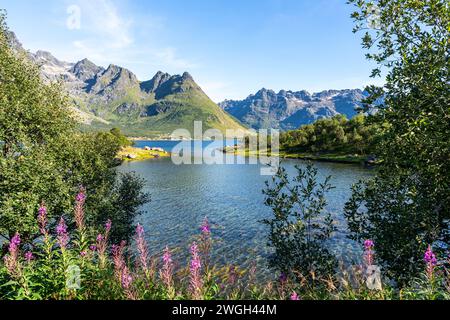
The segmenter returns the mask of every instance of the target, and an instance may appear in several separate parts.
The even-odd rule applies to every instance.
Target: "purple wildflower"
[[[131,275],[128,270],[128,267],[125,266],[122,271],[121,283],[123,288],[125,289],[129,289],[132,283],[133,279]]]
[[[199,247],[203,260],[205,269],[207,270],[208,268],[210,258],[210,254],[212,246],[211,227],[210,225],[207,217],[206,216],[200,228],[201,232]]]
[[[76,197],[76,202],[78,202],[84,204],[85,200],[86,200],[85,189],[82,185],[80,188],[80,190]]]
[[[434,269],[437,264],[437,259],[435,255],[432,250],[431,246],[429,245],[427,250],[424,255],[424,260],[426,263],[426,270],[427,274],[430,279],[433,277]]]
[[[133,278],[127,266],[125,265],[122,270],[120,279],[121,281],[121,285],[124,290],[126,297],[130,300],[137,300],[136,295],[132,288]]]
[[[366,250],[371,250],[374,246],[374,242],[371,240],[365,240],[364,242],[364,246]]]
[[[95,252],[97,251],[97,246],[96,245],[92,245],[89,247],[90,251]]]
[[[98,252],[100,263],[100,267],[103,268],[105,267],[107,258],[106,257],[106,253],[108,241],[109,234],[112,226],[112,224],[111,220],[107,220],[106,224],[105,225],[105,235],[99,234],[97,237],[97,242],[96,247]]]
[[[19,249],[21,241],[19,232],[18,234],[17,232],[11,240],[8,248],[9,254],[4,257],[4,262],[7,269],[10,274],[15,277],[19,277],[20,271],[18,258],[19,254]]]
[[[172,257],[171,253],[168,247],[166,247],[166,248],[163,255],[163,266],[161,270],[160,271],[160,276],[166,288],[169,298],[173,298],[174,293],[173,280],[173,269],[174,269]]]
[[[233,265],[232,264],[229,268],[228,275],[228,282],[231,286],[235,285],[238,279],[238,275],[237,268]]]
[[[47,219],[47,209],[44,203],[42,203],[38,210],[38,222],[41,234],[45,236],[49,235],[46,229],[46,228],[48,220]]]
[[[18,233],[16,233],[14,237],[11,240],[9,246],[9,250],[10,254],[12,254],[18,251],[21,241],[20,234]]]
[[[123,255],[125,248],[126,244],[125,240],[124,242],[123,240],[119,246],[115,245],[112,246],[113,261],[114,265],[115,274],[116,278],[122,281],[122,271],[125,266],[125,261]]]
[[[282,283],[282,284],[287,282],[288,278],[286,274],[285,273],[281,273],[280,277],[279,278],[280,283]]]
[[[34,256],[32,252],[31,251],[27,251],[29,252],[26,252],[24,256],[26,261],[29,263],[30,262],[33,260],[34,260]]]
[[[167,246],[164,252],[163,259],[164,264],[171,264],[173,262],[172,259],[171,253],[168,247]]]
[[[149,252],[147,244],[145,238],[145,233],[144,229],[142,225],[138,224],[136,230],[136,234],[135,239],[137,247],[139,254],[139,264],[141,267],[144,273],[147,277],[153,277],[153,273],[151,269],[150,267],[149,269]]]
[[[290,300],[295,301],[299,301],[300,299],[299,295],[295,292],[293,292],[290,298]]]
[[[80,256],[84,258],[85,257],[87,256],[87,252],[86,251],[82,251],[81,253],[80,251]]]
[[[424,261],[427,263],[431,263],[429,264],[435,265],[437,264],[437,260],[436,257],[431,248],[431,246],[428,246],[427,252],[426,250],[424,257]]]
[[[58,224],[56,229],[57,235],[57,239],[61,249],[65,249],[67,246],[69,242],[69,235],[67,231],[67,226],[63,217],[61,217],[59,224]]]
[[[80,190],[76,197],[74,214],[75,216],[75,220],[77,227],[79,231],[83,231],[84,229],[84,207],[86,198],[85,191],[84,187],[80,187]]]
[[[109,218],[105,224],[105,232],[107,235],[110,231],[112,226],[112,222]]]
[[[201,300],[203,282],[201,276],[201,261],[197,244],[194,242],[191,247],[191,254],[192,256],[190,266],[190,292],[194,300]]]
[[[201,225],[200,229],[203,234],[209,235],[211,232],[211,230],[209,222],[207,217],[205,217],[205,218],[202,225]]]
[[[374,261],[374,254],[373,250],[374,246],[374,242],[371,240],[365,240],[364,243],[364,250],[365,248],[364,256],[366,264],[369,266],[373,265]]]

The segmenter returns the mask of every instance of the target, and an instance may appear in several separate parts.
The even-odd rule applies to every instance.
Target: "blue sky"
[[[353,21],[349,18],[352,7],[341,0],[88,0],[2,0],[0,7],[8,10],[8,24],[26,48],[35,51],[39,49],[50,51],[58,58],[72,62],[87,58],[102,66],[112,63],[129,68],[142,80],[150,79],[158,70],[176,74],[188,71],[214,101],[218,102],[226,99],[242,99],[264,87],[275,90],[307,90],[313,92],[330,89],[360,88],[375,81],[369,78],[371,64],[365,60],[359,35],[352,34]],[[78,11],[80,19],[76,19]]]

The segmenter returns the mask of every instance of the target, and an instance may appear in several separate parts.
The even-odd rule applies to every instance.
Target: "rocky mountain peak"
[[[180,127],[187,128],[193,130],[193,119],[204,122],[205,127],[223,130],[236,128],[243,129],[241,125],[212,102],[195,82],[189,73],[172,76],[159,70],[150,81],[140,82],[132,72],[119,66],[112,64],[105,69],[86,59],[73,63],[67,63],[59,60],[47,51],[40,51],[34,54],[24,50],[15,35],[11,32],[10,39],[11,47],[28,55],[29,59],[38,65],[43,79],[49,83],[62,80],[65,88],[72,99],[74,111],[78,120],[87,125],[98,126],[104,130],[105,125],[122,127],[124,131],[130,134],[142,136],[152,136],[159,133],[167,134]]]
[[[163,84],[167,81],[170,80],[171,76],[170,74],[161,72],[162,71],[158,71],[152,79],[141,83],[141,89],[146,92],[149,93],[153,93]]]
[[[357,89],[353,90],[327,90],[319,93],[311,94],[304,90],[295,92],[282,89],[279,93],[263,88],[254,95],[251,95],[244,100],[238,101],[227,100],[219,104],[224,110],[230,113],[244,123],[256,129],[262,128],[295,129],[302,125],[311,123],[321,118],[331,117],[340,114],[346,115],[349,119],[357,114],[356,109],[360,106],[364,96],[363,92]]]
[[[9,43],[10,47],[16,52],[21,52],[25,51],[21,43],[18,39],[15,33],[11,31],[7,31],[7,36]]]
[[[33,59],[36,63],[41,64],[49,65],[62,68],[65,68],[72,65],[72,64],[60,60],[53,56],[50,52],[46,51],[39,50],[33,55],[32,56]]]
[[[194,81],[194,80],[190,73],[186,72],[184,72],[182,76],[182,80],[185,81],[189,80]]]
[[[99,73],[104,71],[104,69],[103,68],[96,65],[94,63],[87,59],[83,59],[75,64],[70,70],[70,72],[74,74],[77,78],[84,82],[91,80]]]

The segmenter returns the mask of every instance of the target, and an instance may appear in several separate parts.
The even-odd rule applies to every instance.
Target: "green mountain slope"
[[[178,129],[188,129],[192,134],[195,121],[202,121],[204,130],[215,128],[223,132],[227,129],[245,129],[242,124],[223,110],[208,97],[189,74],[175,75],[159,72],[150,80],[142,82],[130,71],[119,66],[111,65],[105,69],[96,65],[87,59],[74,63],[60,61],[48,52],[40,51],[36,53],[28,53],[31,60],[39,64],[43,78],[49,82],[61,80],[68,91],[73,102],[75,114],[85,130],[101,130],[119,126],[124,133],[131,136],[150,137],[166,136]],[[19,42],[11,32],[11,45],[18,51],[25,51]]]

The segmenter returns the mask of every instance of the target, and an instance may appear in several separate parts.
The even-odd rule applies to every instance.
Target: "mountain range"
[[[135,74],[125,68],[111,64],[106,69],[86,59],[73,63],[61,61],[48,52],[40,51],[33,53],[24,50],[14,33],[10,32],[10,44],[15,51],[26,53],[30,59],[39,66],[43,79],[49,82],[61,80],[73,103],[72,108],[78,119],[86,129],[98,130],[119,127],[127,135],[143,137],[157,137],[162,135],[166,136],[177,129],[186,129],[193,133],[194,121],[202,121],[204,130],[214,128],[225,132],[226,129],[247,129],[223,110],[208,97],[189,73],[175,75],[159,72],[151,79],[147,81],[139,81]]]
[[[243,123],[254,129],[265,128],[271,128],[285,130],[289,130],[298,128],[303,125],[312,123],[319,119],[332,117],[339,114],[345,115],[349,118],[354,117],[357,113],[357,108],[361,106],[361,101],[368,95],[360,89],[336,90],[330,90],[312,94],[306,91],[301,91],[295,92],[282,90],[278,93],[264,88],[243,100],[229,100],[219,103],[219,106],[239,120]]]
[[[359,89],[339,90],[330,90],[312,94],[306,91],[288,91],[282,90],[278,93],[264,88],[242,100],[225,100],[217,105],[209,98],[188,72],[178,75],[172,75],[159,71],[149,81],[140,81],[135,74],[125,68],[111,64],[106,68],[99,66],[87,59],[72,63],[59,60],[49,52],[41,51],[34,53],[26,51],[13,32],[10,32],[10,45],[16,52],[25,52],[31,60],[39,66],[44,80],[51,82],[61,80],[72,101],[72,109],[86,130],[108,129],[114,127],[120,127],[125,134],[132,136],[149,137],[166,136],[177,129],[187,129],[192,133],[194,121],[202,121],[204,130],[214,128],[224,131],[228,129],[267,129],[272,128],[284,130],[294,129],[322,118],[326,118],[341,114],[351,118],[357,114],[356,108],[360,107],[366,93]]]

